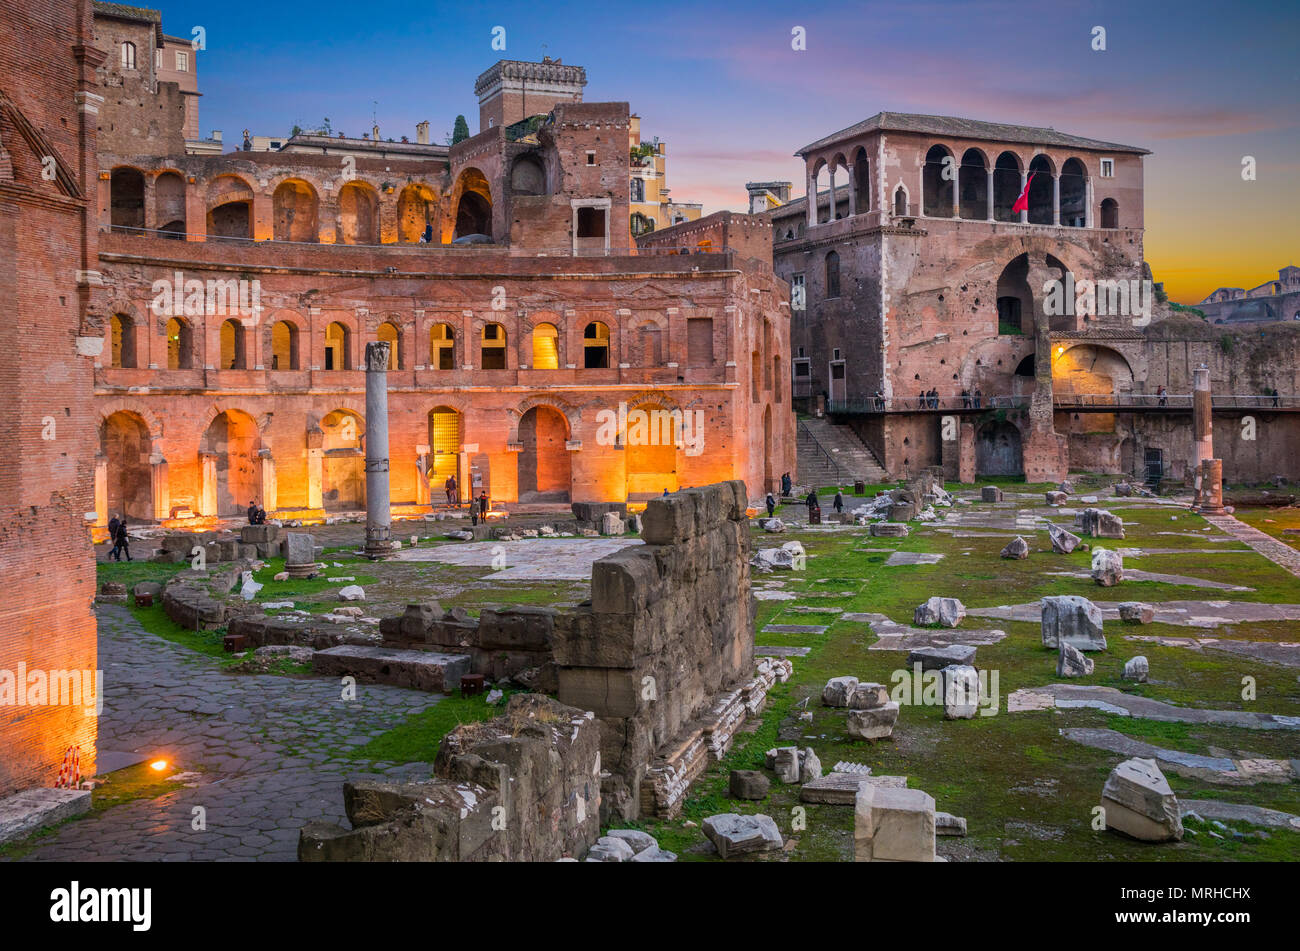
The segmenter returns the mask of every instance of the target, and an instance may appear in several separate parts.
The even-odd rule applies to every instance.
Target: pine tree
[[[451,143],[454,145],[469,138],[470,134],[467,122],[464,115],[458,115],[455,120]]]

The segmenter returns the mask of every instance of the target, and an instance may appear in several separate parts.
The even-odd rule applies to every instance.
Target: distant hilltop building
[[[1223,287],[1217,289],[1197,306],[1211,323],[1249,323],[1300,320],[1300,267],[1290,265],[1279,269],[1277,280],[1272,280],[1250,289]]]

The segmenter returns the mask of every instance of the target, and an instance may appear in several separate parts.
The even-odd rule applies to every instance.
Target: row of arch
[[[255,237],[255,192],[251,184],[236,172],[220,173],[207,183],[204,201],[206,220],[201,223],[188,221],[186,182],[179,171],[169,169],[156,173],[151,180],[154,207],[151,219],[146,212],[147,174],[132,166],[117,166],[109,174],[109,226],[122,230],[154,230],[166,237],[185,239],[190,233],[219,238],[251,239]],[[468,167],[459,174],[453,193],[454,205],[449,236],[443,226],[441,204],[435,188],[422,182],[409,182],[396,192],[396,240],[400,243],[453,240],[471,235],[492,235],[492,200],[490,184],[480,170]],[[279,181],[271,191],[271,237],[279,242],[319,243],[321,235],[321,200],[317,187],[301,177],[289,177]],[[333,231],[335,243],[366,245],[381,244],[380,188],[370,182],[355,178],[340,185],[335,203],[337,219]]]
[[[224,408],[207,425],[197,444],[198,483],[193,499],[168,496],[165,505],[154,496],[161,488],[153,470],[161,458],[147,421],[137,412],[119,409],[102,417],[99,424],[99,461],[104,465],[106,510],[99,515],[122,514],[135,521],[149,521],[185,507],[199,515],[238,517],[252,500],[263,501],[262,470],[270,454],[264,447],[259,422],[247,411]],[[512,454],[519,502],[570,501],[572,474],[571,452],[572,424],[563,410],[540,401],[521,410],[518,420],[518,451]],[[352,410],[340,407],[327,413],[308,428],[308,444],[320,447],[316,488],[324,511],[354,511],[365,507],[364,418]],[[427,412],[427,452],[415,457],[414,464],[432,502],[444,501],[448,479],[454,477],[464,500],[469,471],[477,471],[483,490],[491,494],[491,462],[486,454],[464,452],[467,435],[463,414],[452,406],[438,405]],[[670,442],[629,440],[623,445],[628,495],[647,497],[678,488],[678,454],[682,448]],[[648,412],[672,413],[665,403],[641,402],[637,407]]]
[[[527,333],[531,351],[524,366],[540,370],[568,368],[568,345],[557,324],[545,320],[534,323]],[[469,357],[454,325],[439,321],[429,326],[427,359],[419,364],[431,370],[453,370],[465,365]],[[299,324],[282,318],[271,323],[269,341],[270,370],[291,371],[306,369]],[[164,325],[167,347],[166,370],[194,369],[198,364],[194,325],[184,317],[170,317]],[[114,313],[110,318],[109,367],[120,369],[138,368],[137,320],[128,313]],[[353,370],[360,366],[352,328],[341,321],[331,321],[324,330],[323,370]],[[219,353],[215,367],[224,370],[250,370],[248,330],[239,318],[230,318],[221,323],[218,336]],[[655,367],[664,365],[663,330],[656,321],[646,320],[632,330],[632,340],[624,345],[628,365]],[[613,366],[613,337],[609,324],[592,320],[584,326],[581,342],[581,357],[572,364],[583,369],[606,369]],[[509,332],[503,324],[485,321],[478,332],[478,369],[509,370]],[[390,343],[389,371],[413,368],[407,349],[409,333],[391,321],[383,321],[375,330],[375,340]]]
[[[1046,153],[1038,153],[1026,164],[1015,151],[1003,150],[992,163],[982,148],[968,148],[959,156],[947,145],[935,144],[927,151],[920,182],[920,214],[929,217],[1083,227],[1091,227],[1090,176],[1083,160],[1072,156],[1059,166]],[[872,211],[870,164],[865,147],[859,147],[848,162],[843,153],[816,160],[809,173],[809,196],[818,196],[820,172],[827,168],[831,198],[824,212],[819,202],[809,201],[809,224],[822,223],[844,217],[837,211],[836,168],[844,168],[848,175],[849,216]],[[896,218],[918,213],[903,182],[898,183],[892,197],[892,213]],[[1119,228],[1119,207],[1116,199],[1107,197],[1099,204],[1100,228]],[[1011,210],[1028,184],[1028,210],[1018,213]]]

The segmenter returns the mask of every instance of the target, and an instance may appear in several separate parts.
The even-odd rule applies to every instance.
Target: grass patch
[[[449,695],[429,708],[408,717],[406,721],[376,737],[366,744],[348,752],[349,758],[376,761],[402,763],[435,761],[442,738],[461,724],[488,720],[500,714],[504,710],[509,694],[494,704],[487,703],[485,694],[468,697]]]

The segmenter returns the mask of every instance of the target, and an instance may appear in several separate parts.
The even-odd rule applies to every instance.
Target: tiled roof
[[[1151,154],[1147,149],[1072,135],[1052,129],[991,122],[964,118],[888,112],[881,112],[857,124],[811,143],[795,153],[801,156],[844,139],[879,130],[917,133],[962,138],[1142,154]]]

